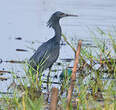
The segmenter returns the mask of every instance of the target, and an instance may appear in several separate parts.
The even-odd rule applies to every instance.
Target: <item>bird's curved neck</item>
[[[61,28],[59,21],[60,19],[53,16],[48,20],[48,26],[53,28],[55,33],[55,36],[54,36],[56,40],[56,41],[60,42],[61,38],[62,31]]]
[[[55,23],[53,27],[53,28],[55,32],[56,37],[57,36],[61,36],[62,31],[61,33],[61,27],[59,23],[59,21]]]
[[[62,35],[61,27],[59,21],[55,22],[54,23],[52,26],[52,28],[53,28],[55,33],[55,37],[59,40],[61,39],[61,33]]]

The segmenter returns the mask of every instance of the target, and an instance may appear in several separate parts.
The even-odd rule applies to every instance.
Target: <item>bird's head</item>
[[[47,25],[50,27],[51,27],[53,22],[56,22],[60,20],[61,18],[70,16],[74,17],[78,17],[78,15],[68,14],[58,11],[54,13],[53,14],[49,20]]]
[[[57,17],[55,18],[59,19],[65,17],[71,16],[75,17],[79,16],[77,15],[68,14],[58,11],[56,12],[51,16]]]

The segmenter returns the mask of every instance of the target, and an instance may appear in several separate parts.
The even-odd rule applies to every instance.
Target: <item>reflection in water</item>
[[[75,59],[69,58],[63,58],[65,59],[60,59],[65,62],[70,62],[74,60]]]
[[[0,65],[3,61],[0,57]]]
[[[18,40],[22,40],[22,37],[17,37],[14,39]]]
[[[28,50],[22,49],[16,49],[16,51],[25,52],[29,51]]]

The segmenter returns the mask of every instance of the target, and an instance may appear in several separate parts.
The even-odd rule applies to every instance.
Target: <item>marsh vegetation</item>
[[[94,41],[94,46],[97,48],[84,47],[82,46],[77,69],[76,76],[76,82],[73,90],[71,103],[70,104],[70,110],[112,110],[116,109],[116,56],[115,58],[116,52],[116,41],[112,38],[112,34],[108,32],[109,33],[106,33],[99,28],[98,29],[97,35],[101,35],[103,39],[102,40],[98,40],[96,34],[92,32],[93,37]],[[13,76],[14,80],[11,86],[13,86],[10,88],[9,86],[8,91],[12,89],[12,93],[3,95],[0,99],[0,110],[41,110],[48,109],[51,102],[51,89],[55,83],[52,79],[49,83],[50,87],[49,94],[43,86],[47,83],[42,77],[46,77],[47,76],[42,76],[42,73],[38,73],[36,70],[37,74],[33,74],[33,68],[27,69],[26,66],[28,65],[27,63],[24,65],[26,76],[27,77],[17,78],[15,74],[16,73],[10,72]],[[59,85],[58,90],[58,98],[57,109],[60,110],[65,110],[66,108],[67,100],[67,96],[70,85],[72,68],[71,69],[70,64],[69,62],[65,70],[62,66],[62,72],[61,79],[57,84]],[[63,34],[64,41],[72,48],[74,52],[74,57],[76,50],[78,41],[73,41],[71,44],[69,40],[68,42],[66,38]],[[107,45],[108,41],[111,43],[110,48]],[[57,75],[57,68],[55,72]],[[55,77],[59,78],[59,75]],[[107,41],[106,38],[103,37],[107,37]]]

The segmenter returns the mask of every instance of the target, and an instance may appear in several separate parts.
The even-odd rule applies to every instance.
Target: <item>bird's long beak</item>
[[[79,15],[68,14],[64,14],[67,16],[79,17],[77,16]]]

